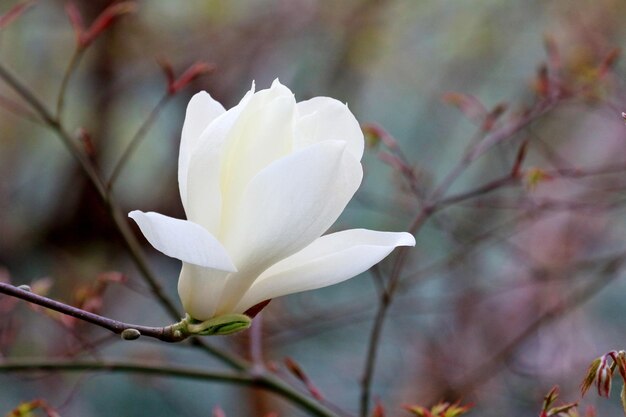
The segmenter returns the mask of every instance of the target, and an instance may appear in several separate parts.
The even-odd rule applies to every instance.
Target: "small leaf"
[[[14,409],[7,414],[6,417],[35,417],[34,411],[39,410],[43,411],[47,417],[60,417],[58,413],[48,405],[45,401],[40,399],[36,399],[28,402],[24,402],[20,404]]]
[[[447,410],[450,404],[446,402],[441,402],[431,407],[431,414],[432,414],[436,416],[443,416],[445,411]]]
[[[609,398],[611,390],[613,374],[617,366],[617,351],[611,351],[601,357],[601,361],[597,371],[595,383],[597,387],[598,395]],[[609,360],[611,361],[609,366]]]
[[[576,403],[570,403],[564,405],[552,408],[547,412],[547,416],[557,416],[561,414],[562,413],[568,413],[577,407],[579,405]]]
[[[429,409],[421,406],[415,405],[404,406],[404,408],[419,417],[458,417],[468,412],[473,406],[472,404],[461,406],[459,402],[453,403],[453,404],[446,402],[441,402],[436,404]]]
[[[600,356],[591,363],[588,369],[585,377],[581,385],[581,395],[584,396],[594,382],[597,374],[598,369],[601,363],[602,359]]]
[[[404,406],[405,409],[410,412],[419,417],[433,417],[429,409],[426,408],[418,405],[412,405],[410,406]]]
[[[444,417],[457,417],[462,415],[468,412],[473,406],[472,404],[467,404],[469,405],[461,406],[458,401],[457,403],[452,404],[447,407],[444,414],[443,413]]]
[[[543,406],[542,409],[543,411],[547,411],[557,399],[559,394],[559,390],[558,386],[554,386],[548,393],[544,398]]]

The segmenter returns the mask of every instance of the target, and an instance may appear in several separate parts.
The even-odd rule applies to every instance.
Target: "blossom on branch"
[[[341,214],[361,183],[364,140],[359,124],[346,105],[332,98],[320,97],[297,103],[292,92],[276,80],[269,89],[255,92],[253,87],[234,108],[226,110],[205,92],[197,93],[189,103],[182,132],[178,175],[180,194],[188,220],[176,219],[152,212],[133,211],[129,214],[137,223],[148,241],[158,250],[183,262],[178,289],[184,308],[191,318],[200,321],[244,313],[257,304],[280,296],[336,284],[363,272],[387,256],[395,247],[416,245],[412,234],[354,229],[323,235]]]

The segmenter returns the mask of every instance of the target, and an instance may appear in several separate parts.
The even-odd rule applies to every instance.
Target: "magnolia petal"
[[[206,320],[216,315],[223,289],[230,273],[228,272],[203,267],[183,262],[178,284],[178,292],[185,311],[193,318],[199,320]]]
[[[222,192],[222,216],[220,237],[232,227],[232,223],[236,221],[234,215],[247,185],[254,176],[274,161],[279,159],[291,153],[293,142],[293,119],[296,105],[294,96],[288,88],[275,81],[269,89],[259,91],[251,97],[250,101],[234,125],[224,146],[220,176],[220,185]]]
[[[364,150],[364,140],[363,133],[358,122],[346,105],[335,99],[327,97],[316,97],[306,101],[300,102],[296,105],[298,117],[295,127],[295,135],[296,147],[299,148],[325,140],[341,140],[347,142],[347,149],[357,160],[361,160]]]
[[[213,99],[205,90],[194,95],[191,99],[187,107],[185,119],[182,131],[179,155],[179,166],[178,175],[180,192],[183,205],[186,205],[187,197],[187,176],[189,165],[189,161],[194,149],[198,142],[203,131],[219,116],[225,112],[224,107],[218,102]]]
[[[353,229],[323,236],[317,239],[310,245],[293,255],[279,262],[268,269],[256,280],[236,307],[234,311],[243,311],[262,301],[285,295],[324,287],[342,282],[363,272],[382,260],[395,248],[399,246],[415,246],[415,238],[409,233],[384,232],[362,229]]]
[[[230,109],[215,119],[201,134],[188,163],[188,174],[185,180],[186,186],[186,198],[183,202],[188,219],[199,224],[217,237],[221,218],[223,200],[220,182],[220,174],[224,150],[224,145],[233,128],[246,108],[254,92],[254,83],[251,90],[244,97],[237,106]]]
[[[325,232],[337,219],[359,186],[362,178],[362,166],[346,149],[345,141],[324,141],[296,152],[273,163],[252,179],[238,208],[238,212],[229,235],[222,240],[242,274],[229,280],[224,296],[225,308],[232,308],[257,276],[271,265],[304,248]]]
[[[190,221],[176,219],[153,212],[146,213],[135,210],[128,214],[137,223],[147,240],[151,243],[153,247],[166,255],[195,265],[232,272],[237,270],[225,249],[216,238],[201,226]]]

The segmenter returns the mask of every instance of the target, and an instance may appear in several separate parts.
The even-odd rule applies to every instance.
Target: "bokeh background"
[[[421,187],[428,191],[456,165],[480,127],[441,97],[451,91],[473,95],[489,109],[505,101],[510,115],[537,100],[537,70],[552,57],[563,83],[576,87],[590,85],[583,96],[567,101],[480,158],[451,186],[450,195],[472,189],[504,174],[512,165],[522,140],[530,142],[524,167],[582,169],[626,164],[626,128],[619,112],[626,109],[623,87],[625,65],[619,61],[601,80],[596,71],[613,49],[626,46],[626,6],[619,0],[378,0],[144,1],[133,15],[124,16],[89,48],[69,87],[65,112],[68,127],[89,131],[99,171],[108,176],[135,131],[163,95],[167,84],[156,60],[166,58],[178,74],[198,59],[216,65],[216,71],[193,82],[168,103],[121,173],[115,189],[122,207],[183,217],[176,181],[177,150],[186,103],[192,94],[204,88],[228,108],[237,103],[254,79],[258,88],[267,88],[276,77],[293,90],[298,100],[324,95],[346,101],[360,122],[379,124],[397,140]],[[546,180],[534,186],[514,186],[454,205],[436,215],[421,229],[384,331],[373,391],[391,416],[409,415],[400,405],[460,399],[477,404],[473,416],[538,415],[543,395],[554,385],[560,385],[564,401],[579,399],[578,387],[590,360],[611,349],[626,347],[626,286],[620,269],[626,248],[625,212],[626,170],[612,175]],[[52,298],[73,302],[99,282],[109,282],[97,298],[102,314],[121,320],[155,326],[169,324],[169,319],[146,289],[99,201],[76,164],[53,133],[11,110],[16,96],[0,82],[0,264],[2,279],[18,284],[36,284]],[[378,296],[370,273],[340,285],[274,300],[263,313],[264,355],[296,387],[300,383],[287,372],[282,360],[289,356],[298,362],[325,397],[353,414],[357,411],[360,379]],[[27,376],[0,374],[0,414],[7,413],[21,401],[42,397],[63,416],[208,416],[217,404],[230,416],[305,415],[274,396],[257,390],[191,381],[103,374],[62,374]],[[90,325],[68,324],[0,296],[0,357],[102,357],[150,360],[218,369],[220,364],[191,349],[143,340],[128,344]],[[61,0],[41,0],[0,33],[0,59],[52,107],[76,40]],[[383,144],[366,149],[364,184],[332,230],[358,227],[405,231],[420,207],[405,178],[380,156]],[[166,290],[175,297],[179,264],[146,245],[145,249]],[[86,21],[91,22],[110,1],[75,1]],[[618,400],[600,401],[590,394],[582,405],[598,405],[599,415],[618,415]],[[248,335],[243,334],[214,341],[246,355]],[[570,292],[593,282],[599,283],[591,296],[572,300]],[[546,50],[546,39],[558,48],[558,63]],[[1,0],[0,13],[17,2]],[[606,262],[617,259],[617,267],[607,272]],[[384,261],[379,270],[387,275],[390,263]]]

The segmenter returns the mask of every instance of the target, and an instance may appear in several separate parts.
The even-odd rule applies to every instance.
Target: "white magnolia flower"
[[[359,125],[347,106],[332,98],[318,97],[297,104],[290,89],[275,81],[269,89],[255,92],[253,87],[236,106],[227,111],[206,92],[197,93],[189,103],[182,132],[178,177],[181,198],[188,220],[180,220],[152,212],[133,211],[128,215],[135,220],[148,241],[158,250],[183,262],[178,289],[185,310],[195,320],[205,320],[231,313],[242,313],[260,302],[284,295],[324,287],[344,281],[366,270],[384,258],[397,246],[415,246],[415,240],[411,234],[352,229],[322,236],[342,212],[361,183],[364,139]]]

